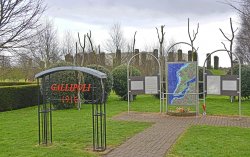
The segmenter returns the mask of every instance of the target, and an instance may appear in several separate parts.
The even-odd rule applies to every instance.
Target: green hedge
[[[241,94],[244,99],[250,99],[250,78],[249,80],[250,76],[250,65],[242,65],[241,72]],[[239,71],[239,66],[237,65],[236,64],[233,68],[233,73],[234,75],[238,75]],[[229,75],[230,75],[230,70],[226,73]]]
[[[121,97],[122,100],[127,100],[127,65],[121,65],[119,66],[114,69],[113,69],[112,73],[113,77],[113,89],[117,95]],[[132,67],[130,71],[132,73],[131,76],[140,76],[141,74],[141,73],[137,68],[133,67]],[[135,96],[134,97],[135,99]]]
[[[38,86],[34,84],[35,85],[26,85],[12,86],[8,86],[0,87],[0,111],[5,111],[23,108],[31,106],[37,105],[38,91]]]
[[[0,82],[0,86],[13,86],[20,85],[24,85],[37,84],[35,82]]]

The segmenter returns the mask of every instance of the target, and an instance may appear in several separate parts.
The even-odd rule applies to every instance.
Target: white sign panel
[[[131,81],[131,90],[144,90],[143,83],[143,81]]]
[[[158,77],[156,76],[146,76],[145,79],[145,94],[158,94]]]
[[[207,94],[209,94],[220,95],[221,93],[221,80],[220,76],[207,76]]]
[[[237,81],[235,80],[223,80],[222,83],[222,90],[233,91],[237,91]]]

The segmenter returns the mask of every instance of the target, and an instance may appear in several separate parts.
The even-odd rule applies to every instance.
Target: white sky
[[[173,39],[177,42],[190,42],[187,33],[187,19],[190,18],[190,26],[191,30],[196,29],[197,24],[199,21],[200,27],[199,32],[194,44],[195,47],[199,47],[199,65],[203,64],[206,53],[209,53],[217,49],[222,49],[223,47],[221,43],[223,41],[229,46],[227,42],[219,31],[221,27],[226,34],[230,35],[230,31],[229,18],[232,16],[234,28],[239,27],[239,20],[234,10],[228,6],[215,0],[165,0],[74,0],[68,1],[50,0],[46,0],[48,7],[46,14],[53,19],[61,37],[66,30],[72,31],[73,35],[77,38],[77,32],[84,34],[91,30],[95,44],[100,44],[102,46],[107,38],[109,29],[113,24],[118,22],[121,24],[125,37],[129,40],[131,40],[135,31],[137,31],[136,42],[136,48],[140,49],[140,51],[144,51],[146,47],[153,47],[158,41],[155,27],[160,27],[160,25],[165,25],[166,39],[168,41]],[[229,58],[226,53],[217,54],[220,58],[220,66],[225,67],[230,65]]]

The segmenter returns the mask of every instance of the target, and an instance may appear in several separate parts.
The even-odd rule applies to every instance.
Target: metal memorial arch
[[[165,77],[166,83],[166,91],[163,95],[166,99],[166,113],[170,112],[169,111],[168,108],[170,105],[175,106],[195,106],[196,110],[196,116],[198,116],[199,112],[199,82],[198,78],[199,74],[198,65],[198,55],[197,56],[197,61],[193,62],[168,62],[167,59],[171,49],[175,46],[181,44],[190,46],[194,51],[198,54],[197,50],[190,44],[186,42],[177,42],[169,47],[165,56],[166,70],[165,68],[166,75],[165,73],[166,79]],[[177,77],[181,77],[180,74],[180,70],[183,69],[188,69],[190,70],[185,73],[184,72],[185,78],[192,73],[192,76],[188,76],[190,80],[186,80],[186,82],[182,82]],[[183,90],[178,90],[179,86],[186,86],[180,89],[182,89]],[[174,78],[172,77],[177,76]],[[172,82],[177,82],[175,83]],[[176,101],[175,103],[173,102]]]
[[[77,91],[79,90],[84,91],[89,91],[92,95],[92,100],[90,100],[92,107],[92,111],[93,143],[93,151],[104,151],[106,148],[106,106],[104,81],[107,77],[106,74],[96,70],[84,67],[66,66],[62,67],[58,67],[46,70],[39,73],[35,75],[37,82],[38,86],[40,87],[38,91],[38,140],[39,144],[43,144],[47,145],[52,143],[52,111],[54,110],[52,106],[52,101],[59,101],[59,99],[55,99],[50,97],[46,90],[47,89],[46,85],[47,81],[50,85],[51,75],[61,71],[76,71],[82,73],[88,74],[98,79],[101,86],[95,86],[94,82],[93,82],[87,86],[83,85],[75,84],[71,84],[70,87],[66,85],[63,90],[63,85],[59,87],[51,86],[51,90],[58,90],[65,91],[66,90]],[[94,94],[98,88],[102,93],[98,95]],[[41,81],[41,86],[40,84]],[[72,103],[72,98],[71,101]]]
[[[226,50],[216,50],[212,52],[211,52],[206,58],[203,65],[203,104],[207,105],[206,104],[206,95],[210,94],[215,95],[238,96],[238,108],[239,116],[240,118],[242,114],[241,111],[241,65],[240,60],[237,54],[233,52]],[[208,59],[213,54],[218,52],[227,52],[233,54],[236,58],[239,64],[238,75],[228,75],[220,76],[212,75],[209,76],[206,72],[205,66]]]

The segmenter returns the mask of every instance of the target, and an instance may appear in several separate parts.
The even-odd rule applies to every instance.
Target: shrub
[[[127,65],[121,65],[119,66],[114,69],[113,69],[112,73],[113,77],[113,89],[117,95],[121,97],[123,101],[124,100],[127,100]],[[141,74],[139,70],[137,68],[133,67],[132,67],[130,71],[131,72],[132,72],[131,76],[140,76]]]
[[[34,84],[32,85],[28,85],[10,86],[6,86],[0,87],[0,111],[5,111],[23,108],[31,106],[37,105],[38,101],[38,86]]]
[[[76,103],[74,101],[70,102],[62,102],[61,99],[64,95],[64,97],[69,96],[67,97],[74,98],[76,95],[77,97],[77,92],[69,92],[71,91],[66,92],[62,92],[54,91],[52,92],[50,88],[52,84],[77,84],[77,72],[75,71],[59,71],[61,72],[57,72],[50,75],[50,81],[48,77],[46,77],[46,97],[47,99],[50,98],[53,105],[55,109],[67,109],[72,108],[74,107]],[[72,66],[72,64],[70,63],[62,62],[60,63],[56,63],[52,65],[49,69],[52,68],[64,66]],[[83,97],[83,94],[82,95]]]
[[[243,98],[248,99],[250,98],[250,78],[249,80],[250,76],[250,66],[248,65],[243,65],[241,69],[241,94]],[[238,75],[239,73],[239,65],[235,65],[233,68],[233,73],[234,75]],[[230,75],[230,70],[226,73],[229,75]]]
[[[109,70],[102,66],[98,65],[89,65],[86,67],[97,70],[106,74],[107,75],[107,79],[104,80],[105,94],[105,102],[107,99],[109,94],[110,94],[112,87],[113,82],[113,78],[111,72]],[[91,75],[87,74],[86,74],[84,78],[84,82],[87,84],[90,84],[94,83],[96,87],[101,87],[101,84],[100,79],[97,78]],[[95,91],[95,97],[97,97],[101,95],[102,94],[102,90],[101,88],[97,88]],[[92,94],[90,93],[84,93],[84,99],[87,100],[91,100],[92,98]]]
[[[24,85],[37,84],[35,82],[0,82],[0,86],[13,86],[20,85]]]

